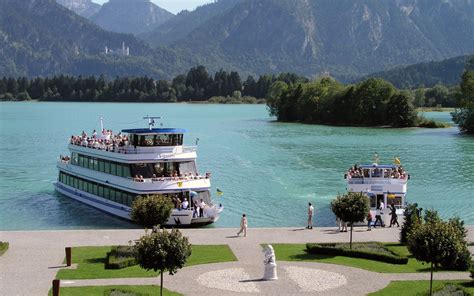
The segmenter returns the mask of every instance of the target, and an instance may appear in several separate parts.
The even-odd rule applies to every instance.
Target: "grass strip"
[[[87,279],[110,278],[124,278],[147,277],[156,277],[160,272],[147,271],[136,265],[120,269],[105,269],[105,265],[107,253],[111,251],[112,246],[102,246],[100,247],[76,247],[72,249],[72,255],[73,263],[78,264],[77,269],[63,269],[58,272],[56,278],[61,279]],[[237,260],[231,249],[226,245],[192,245],[192,253],[187,262],[186,266],[233,261]]]
[[[62,287],[60,290],[60,295],[63,296],[103,296],[114,295],[112,291],[120,291],[123,293],[115,293],[121,295],[135,295],[144,296],[159,295],[160,291],[160,286],[151,285],[135,286],[124,286],[118,285],[116,286],[95,286],[73,287]],[[168,289],[163,288],[163,294],[167,296],[177,296],[181,295],[181,294],[167,290]],[[50,296],[52,295],[52,291],[50,289],[49,294]]]
[[[277,260],[286,261],[296,261],[315,262],[335,264],[353,267],[381,273],[404,273],[425,272],[429,272],[430,266],[416,260],[409,252],[406,246],[396,243],[388,244],[384,244],[388,250],[399,255],[408,257],[408,263],[403,265],[387,263],[366,259],[332,255],[322,255],[308,254],[306,251],[306,244],[272,244],[275,251]]]
[[[406,296],[417,295],[429,295],[429,281],[425,281],[393,281],[385,288],[376,292],[369,294],[369,296],[398,296],[402,295]],[[465,281],[441,281],[433,280],[433,290],[435,293],[440,290],[447,285],[454,285],[458,286],[468,294],[466,295],[474,295],[474,286],[473,282]]]

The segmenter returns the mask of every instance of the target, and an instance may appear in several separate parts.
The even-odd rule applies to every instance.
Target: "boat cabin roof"
[[[150,135],[155,134],[182,134],[187,132],[187,130],[179,128],[151,128],[153,129],[145,128],[142,128],[138,129],[126,129],[122,130],[123,133],[134,134]]]
[[[392,164],[361,164],[363,165],[358,165],[358,168],[365,169],[375,169],[373,168],[382,169],[394,169],[398,167],[400,167],[399,166]]]

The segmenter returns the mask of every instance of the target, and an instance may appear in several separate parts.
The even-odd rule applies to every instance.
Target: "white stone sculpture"
[[[276,280],[278,279],[277,272],[277,267],[275,253],[273,247],[269,244],[263,251],[265,255],[264,263],[265,267],[264,276],[263,275],[263,280]]]

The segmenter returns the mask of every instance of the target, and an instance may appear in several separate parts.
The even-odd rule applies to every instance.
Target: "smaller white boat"
[[[375,220],[376,211],[378,207],[383,206],[382,214],[382,218],[386,225],[390,223],[390,210],[387,208],[393,204],[395,206],[399,224],[403,221],[403,216],[406,205],[407,184],[410,176],[401,165],[397,158],[394,164],[381,164],[375,163],[369,164],[355,165],[349,169],[345,175],[347,183],[347,192],[360,192],[364,194],[369,198],[370,202],[371,213]]]

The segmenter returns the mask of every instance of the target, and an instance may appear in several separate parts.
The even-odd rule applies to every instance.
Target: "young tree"
[[[474,70],[469,66],[462,76],[462,80],[460,86],[461,92],[458,104],[460,108],[455,110],[455,112],[451,113],[454,122],[458,124],[461,131],[471,134],[474,134]],[[474,65],[474,59],[469,62]]]
[[[172,229],[170,233],[165,229],[157,229],[157,230],[140,238],[136,243],[134,247],[137,261],[142,268],[149,270],[160,271],[161,282],[160,289],[160,295],[163,295],[163,275],[165,271],[168,271],[170,275],[173,275],[184,266],[188,258],[192,254],[191,245],[188,241],[187,237],[183,237],[180,231],[176,229]]]
[[[337,196],[334,200],[331,201],[331,209],[336,216],[338,218],[342,221],[346,222],[350,224],[350,248],[352,248],[352,240],[353,224],[357,222],[362,222],[366,217],[370,209],[369,205],[369,201],[368,197],[361,193],[349,192],[345,194]]]
[[[402,243],[406,243],[408,235],[412,230],[414,228],[420,223],[421,223],[421,216],[420,218],[421,209],[418,208],[418,204],[416,203],[414,204],[410,204],[405,208],[404,213],[404,221],[401,228],[400,235],[400,242]]]
[[[169,198],[161,195],[147,195],[149,196],[139,197],[134,201],[132,205],[131,218],[138,223],[148,228],[151,228],[157,225],[164,225],[168,219],[174,206]]]
[[[465,250],[467,250],[467,245],[461,234],[459,226],[456,222],[446,222],[439,219],[433,219],[433,215],[429,215],[427,222],[416,225],[408,235],[408,250],[414,255],[417,260],[430,263],[430,296],[432,294],[433,269],[438,266],[449,267],[455,267],[457,262],[461,256],[465,255]]]

